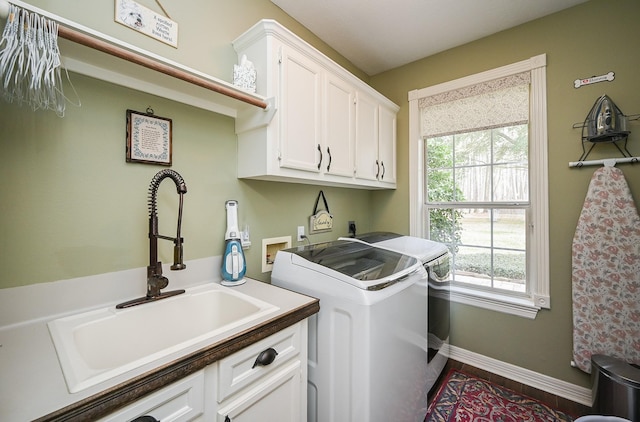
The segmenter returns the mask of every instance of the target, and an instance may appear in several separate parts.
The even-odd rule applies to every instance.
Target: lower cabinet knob
[[[161,422],[154,417],[149,415],[144,415],[146,416],[141,416],[131,421],[134,422]]]
[[[271,364],[275,359],[278,354],[275,349],[270,348],[261,352],[257,357],[252,367],[253,368],[259,365],[264,366]]]

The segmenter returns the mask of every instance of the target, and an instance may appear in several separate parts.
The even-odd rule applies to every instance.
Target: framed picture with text
[[[126,161],[171,166],[172,164],[172,120],[167,118],[159,117],[154,114],[152,109],[148,108],[146,113],[139,112],[132,110],[126,110]]]

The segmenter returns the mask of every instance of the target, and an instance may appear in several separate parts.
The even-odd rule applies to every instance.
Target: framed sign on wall
[[[172,120],[167,118],[159,117],[154,114],[152,109],[148,108],[146,113],[139,112],[132,110],[127,110],[126,115],[126,162],[133,162],[157,164],[171,166],[172,162]]]

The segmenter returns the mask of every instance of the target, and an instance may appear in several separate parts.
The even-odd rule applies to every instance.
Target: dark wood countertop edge
[[[207,366],[277,332],[309,317],[320,310],[318,299],[273,318],[244,331],[238,333],[225,341],[209,346],[115,386],[46,415],[35,420],[35,422],[64,421],[92,421],[105,416],[133,402],[174,382],[200,370]]]

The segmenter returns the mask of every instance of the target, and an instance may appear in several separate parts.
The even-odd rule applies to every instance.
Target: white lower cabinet
[[[307,320],[303,320],[220,360],[195,373],[184,378],[102,419],[103,422],[133,421],[143,416],[151,416],[160,422],[179,422],[202,421],[235,422],[253,421],[270,422],[302,422],[307,420]]]
[[[202,370],[169,385],[136,402],[125,407],[100,420],[104,422],[114,422],[131,421],[144,416],[150,416],[161,422],[186,422],[204,420],[205,380],[205,374]]]
[[[305,320],[256,343],[228,357],[217,362],[218,378],[218,385],[216,397],[218,404],[216,422],[237,422],[250,421],[273,422],[297,422],[306,420],[307,356],[307,321]],[[264,364],[257,363],[262,359]]]
[[[291,422],[301,421],[301,393],[300,389],[301,381],[301,361],[296,360],[248,389],[234,399],[222,403],[217,412],[217,422],[252,422],[256,421]]]

